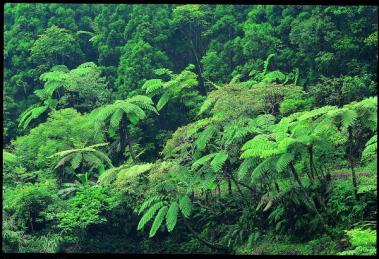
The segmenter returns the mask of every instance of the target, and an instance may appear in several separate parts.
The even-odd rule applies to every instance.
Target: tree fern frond
[[[3,149],[3,162],[13,164],[15,164],[18,160],[17,156]]]
[[[261,162],[253,171],[251,175],[251,181],[253,182],[257,179],[261,178],[263,174],[270,170],[271,170],[276,167],[275,166],[274,164],[278,158],[278,156],[277,155],[268,158]]]
[[[143,203],[138,211],[138,214],[141,214],[146,208],[150,207],[151,204],[156,201],[160,201],[162,200],[162,196],[160,195],[155,195],[151,197],[145,201]]]
[[[124,113],[123,114],[123,110],[119,109],[117,109],[111,116],[110,120],[110,124],[112,128],[115,128],[119,126],[121,119]]]
[[[362,153],[362,157],[363,159],[367,159],[367,158],[375,156],[377,153],[377,134],[374,135],[374,136],[370,138],[368,142],[366,144],[364,149]]]
[[[257,158],[246,158],[241,164],[238,171],[238,177],[239,179],[243,179],[248,171],[253,167],[255,167],[258,163],[259,159]]]
[[[76,153],[71,160],[71,166],[74,170],[78,168],[82,160],[82,158],[83,158],[81,153]]]
[[[85,153],[83,153],[83,160],[87,162],[91,167],[95,167],[98,166],[102,162],[100,158],[99,158],[95,155],[91,153],[87,152]]]
[[[146,116],[145,112],[137,105],[132,103],[125,102],[118,104],[118,107],[125,111],[125,113],[129,115],[130,114],[134,114],[140,119],[144,119]]]
[[[158,111],[159,111],[166,105],[170,98],[170,94],[169,92],[165,92],[160,98],[156,106]]]
[[[192,203],[189,197],[185,195],[179,200],[179,207],[183,215],[187,218],[190,216],[192,209]]]
[[[227,154],[223,152],[218,152],[220,153],[216,153],[213,159],[210,164],[214,172],[219,172],[224,164],[228,157],[228,154]]]
[[[171,232],[174,228],[177,222],[178,213],[179,207],[178,203],[175,201],[173,202],[172,202],[170,206],[166,215],[166,224],[168,232]]]
[[[110,167],[113,167],[112,162],[108,156],[102,152],[91,148],[87,149],[90,151],[103,161],[107,162]]]
[[[65,156],[58,162],[54,168],[55,169],[56,169],[61,166],[62,166],[74,156],[74,154],[70,154],[66,156]]]
[[[137,230],[141,230],[146,224],[149,220],[150,221],[155,214],[158,210],[160,208],[165,204],[161,201],[159,201],[148,209],[139,222],[137,228]]]
[[[217,153],[212,153],[210,154],[209,154],[205,156],[204,156],[197,160],[192,164],[191,169],[192,171],[196,171],[199,167],[203,165],[214,157]]]
[[[195,144],[197,147],[199,151],[203,151],[205,149],[206,145],[208,142],[217,131],[217,128],[214,126],[209,126],[202,132],[200,134],[198,138],[195,142]]]
[[[152,93],[154,95],[157,91],[161,89],[163,85],[163,83],[161,79],[150,79],[152,80],[147,80],[142,87],[142,89],[146,91],[146,94],[148,94]]]
[[[162,223],[165,218],[166,213],[168,209],[168,207],[167,206],[163,206],[159,211],[154,221],[150,230],[149,236],[150,238],[154,236],[159,228],[162,224]]]
[[[342,123],[343,127],[348,128],[350,126],[352,126],[358,117],[358,115],[356,111],[352,110],[347,110],[341,114],[342,116]]]
[[[288,166],[291,161],[293,161],[294,157],[292,153],[285,153],[280,156],[276,163],[276,169],[278,172],[282,172]]]
[[[204,113],[206,111],[215,103],[217,99],[206,99],[200,108],[200,109],[198,113],[198,115],[200,115]]]

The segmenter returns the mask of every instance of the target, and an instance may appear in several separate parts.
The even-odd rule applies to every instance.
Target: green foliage
[[[57,213],[56,217],[59,219],[58,227],[63,231],[69,234],[72,234],[79,230],[82,230],[93,224],[101,224],[107,221],[107,217],[105,216],[105,212],[109,211],[117,205],[117,194],[107,190],[94,186],[95,187],[84,188],[78,191],[75,196],[68,200],[67,208],[63,212]]]
[[[377,210],[377,94],[375,82],[377,77],[377,6],[221,5],[191,4],[182,5],[46,4],[8,3],[4,6],[3,193],[3,251],[14,253],[180,253],[235,254],[376,255],[374,226]]]
[[[182,196],[179,201],[179,207],[182,213],[185,217],[189,217],[191,213],[192,209],[192,205],[191,201],[188,196],[184,195],[186,196]]]
[[[53,182],[51,181],[44,183],[30,184],[30,183],[10,189],[7,189],[4,194],[4,211],[12,216],[17,223],[18,227],[25,228],[32,230],[38,226],[35,225],[39,222],[46,220],[46,214],[44,215],[48,210],[48,206],[52,205],[55,201],[57,203],[56,188]]]
[[[376,250],[376,230],[373,230],[356,228],[348,231],[346,231],[346,233],[349,238],[349,240],[354,248],[356,249],[344,251],[339,253],[339,255],[376,255],[377,251]]]
[[[75,62],[79,61],[83,56],[83,54],[76,39],[68,30],[60,28],[56,26],[51,26],[35,41],[31,49],[31,58],[33,62],[39,65],[45,64],[49,65],[54,64],[70,64],[67,62]]]
[[[167,212],[166,217],[166,223],[168,232],[171,232],[174,228],[177,222],[177,221],[179,206],[177,202],[172,202]]]
[[[41,124],[37,127],[31,130],[29,135],[27,135],[20,137],[14,142],[15,150],[14,154],[20,157],[21,163],[28,169],[45,168],[49,166],[49,162],[46,158],[57,152],[62,151],[74,146],[74,143],[86,143],[90,144],[94,143],[98,143],[102,141],[102,136],[101,132],[94,132],[93,129],[94,121],[87,116],[81,115],[73,109],[62,109],[51,114],[47,122]]]

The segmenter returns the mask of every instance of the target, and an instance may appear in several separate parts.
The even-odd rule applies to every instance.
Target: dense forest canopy
[[[9,3],[4,5],[3,150],[3,199],[2,244],[4,252],[73,253],[174,253],[375,255],[376,251],[377,181],[377,114],[378,6],[347,6],[155,4],[41,4]]]

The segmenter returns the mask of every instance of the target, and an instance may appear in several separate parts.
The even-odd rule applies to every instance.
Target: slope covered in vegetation
[[[83,4],[6,4],[4,16],[3,195],[2,247],[4,252],[72,253],[178,253],[269,254],[305,254],[376,255],[377,173],[377,115],[378,11],[376,6],[167,5]]]

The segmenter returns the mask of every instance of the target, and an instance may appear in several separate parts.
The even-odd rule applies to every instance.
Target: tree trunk
[[[313,209],[316,213],[322,224],[325,229],[326,227],[326,226],[323,219],[320,214],[316,207],[314,202],[308,195],[305,188],[304,187],[299,176],[296,171],[292,162],[291,164],[290,162],[289,166],[294,177],[296,181],[297,181],[301,188],[304,194],[307,199],[311,204],[313,208]]]
[[[307,148],[309,156],[309,158],[310,172],[312,179],[313,181],[314,179],[314,174],[315,176],[314,169],[313,153],[313,144],[312,146],[311,144],[307,146]]]
[[[207,95],[207,91],[204,80],[202,73],[201,65],[199,59],[194,45],[192,40],[190,38],[191,48],[193,53],[197,64],[196,63],[199,72],[199,76],[200,82],[203,88],[203,94],[206,95]]]
[[[358,200],[358,196],[357,191],[358,189],[357,184],[357,180],[355,172],[355,162],[353,156],[353,138],[352,131],[351,127],[348,128],[349,136],[349,151],[348,158],[350,166],[352,173],[352,177],[353,191],[355,199]]]
[[[132,158],[133,162],[136,162],[136,158],[135,155],[132,145],[129,132],[128,125],[127,117],[125,113],[122,116],[121,122],[119,126],[120,139],[120,143],[119,163],[123,161],[124,159],[124,152],[127,144],[129,147],[129,151]]]
[[[280,192],[280,189],[278,184],[275,180],[274,185],[275,183],[275,188],[278,193]]]
[[[131,140],[128,127],[127,128],[127,124],[125,128],[126,138],[128,143],[129,149],[130,154],[134,163],[138,160],[137,159],[135,155]]]

